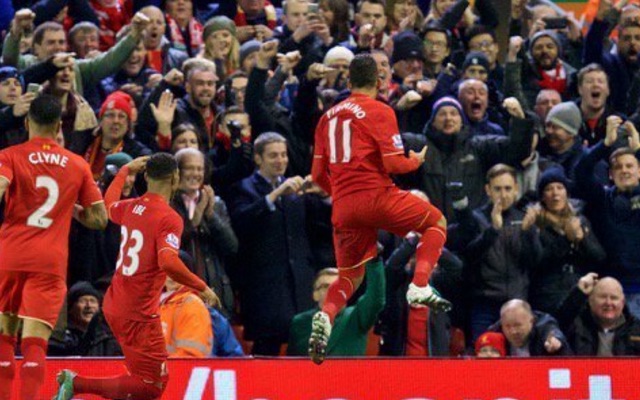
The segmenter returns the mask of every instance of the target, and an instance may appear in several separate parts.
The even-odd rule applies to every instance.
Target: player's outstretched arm
[[[408,158],[401,154],[383,155],[383,164],[386,171],[391,174],[403,174],[411,172],[417,169],[424,163],[427,149],[425,145],[422,150],[418,153],[411,150]]]
[[[106,228],[108,221],[107,213],[105,205],[102,201],[98,203],[94,204],[87,208],[83,208],[79,206],[78,212],[75,218],[84,226],[90,229],[99,230],[103,230]]]
[[[214,307],[220,304],[219,298],[211,288],[207,287],[206,283],[200,279],[197,275],[193,274],[180,259],[178,254],[176,251],[165,248],[158,253],[158,260],[160,268],[174,281],[197,291],[198,294],[206,304]]]

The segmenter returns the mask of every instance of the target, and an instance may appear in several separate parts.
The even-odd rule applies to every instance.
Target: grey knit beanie
[[[582,123],[582,116],[580,110],[574,102],[564,102],[554,106],[549,112],[546,118],[546,123],[550,122],[562,128],[570,134],[573,135],[577,135]]]
[[[205,41],[211,35],[217,31],[222,30],[226,30],[230,32],[232,36],[236,36],[236,26],[233,20],[225,16],[218,16],[208,20],[204,26],[203,38]]]
[[[548,37],[552,39],[555,43],[558,48],[558,56],[562,55],[562,44],[557,35],[554,31],[550,30],[543,30],[534,34],[530,40],[529,48],[529,52],[532,52],[535,42],[539,39],[543,37]]]

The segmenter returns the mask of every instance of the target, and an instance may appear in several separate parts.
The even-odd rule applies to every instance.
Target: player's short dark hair
[[[62,105],[58,98],[47,94],[41,94],[33,100],[30,106],[28,114],[28,120],[40,126],[54,126],[60,121],[62,112]]]
[[[149,159],[146,165],[146,174],[149,179],[158,180],[163,180],[172,176],[178,168],[178,164],[175,158],[169,153],[160,152],[152,155]]]
[[[378,78],[377,64],[371,54],[365,53],[357,54],[349,65],[349,78],[352,88],[375,88],[377,84]]]

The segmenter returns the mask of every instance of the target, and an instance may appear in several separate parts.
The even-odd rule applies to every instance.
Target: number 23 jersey
[[[89,166],[84,159],[61,147],[53,139],[35,138],[27,142],[7,148],[0,153],[0,179],[5,179],[10,182],[5,194],[5,218],[0,231],[0,269],[14,271],[51,273],[66,278],[68,251],[68,238],[75,202],[86,208],[103,201],[101,194],[93,179]]]
[[[354,94],[327,111],[319,122],[315,132],[315,141],[314,158],[324,157],[328,165],[334,201],[354,192],[365,190],[377,190],[393,186],[393,183],[383,165],[383,157],[405,153],[394,112],[390,107],[382,102],[361,94]]]
[[[159,267],[158,254],[163,251],[179,252],[181,235],[183,230],[183,220],[167,203],[162,196],[152,193],[148,193],[138,198],[116,202],[108,209],[110,220],[121,226],[120,250],[113,279],[105,297],[104,308],[105,312],[129,319],[143,321],[158,315],[161,292],[166,279],[166,273]]]

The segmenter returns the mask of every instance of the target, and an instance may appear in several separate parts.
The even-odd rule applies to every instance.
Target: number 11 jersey
[[[121,226],[120,249],[115,272],[104,301],[104,311],[109,314],[132,320],[143,321],[158,317],[161,292],[166,280],[166,273],[159,267],[158,254],[163,251],[179,252],[181,235],[183,230],[183,220],[169,205],[163,197],[154,193],[147,193],[139,198],[119,201],[110,206],[108,210],[110,220]]]
[[[383,157],[405,154],[394,111],[386,104],[362,94],[352,94],[350,97],[331,108],[323,116],[316,127],[315,138],[314,158],[326,158],[328,165],[334,202],[351,193],[366,190],[380,190],[394,185],[383,165]]]
[[[54,140],[42,138],[34,138],[27,142],[7,148],[0,152],[0,179],[5,179],[10,183],[5,193],[5,213],[4,222],[0,228],[0,270],[50,273],[66,279],[68,252],[68,238],[75,202],[86,208],[103,201],[101,194],[93,179],[89,166],[85,160],[58,145]]]

